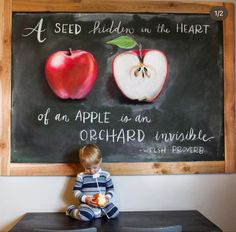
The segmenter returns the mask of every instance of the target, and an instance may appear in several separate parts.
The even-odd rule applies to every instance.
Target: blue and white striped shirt
[[[73,190],[74,194],[74,196],[82,202],[85,202],[85,197],[88,196],[92,196],[97,193],[101,193],[106,195],[110,200],[113,196],[114,192],[114,188],[111,177],[109,172],[100,169],[96,174],[92,175],[87,174],[83,173],[84,172],[78,174],[76,180]]]

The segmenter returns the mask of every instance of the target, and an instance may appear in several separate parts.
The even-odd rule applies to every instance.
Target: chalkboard
[[[149,162],[224,161],[224,94],[223,21],[216,21],[208,14],[161,13],[47,13],[14,13],[12,31],[12,86],[11,117],[12,124],[11,135],[11,163],[78,163],[78,155],[75,151],[86,143],[95,143],[102,149],[104,162],[112,163],[121,162]],[[105,43],[121,36],[127,36],[142,44],[143,49],[159,50],[165,55],[168,63],[167,78],[159,95],[152,102],[133,100],[126,97],[118,87],[113,76],[112,62],[120,54],[128,50]],[[62,99],[55,95],[47,81],[45,71],[46,62],[49,56],[55,52],[69,50],[82,50],[92,53],[97,63],[98,71],[97,79],[88,95],[83,99]],[[130,89],[134,88],[131,82]]]
[[[48,1],[34,0],[13,0],[0,2],[0,13],[3,19],[0,28],[0,175],[64,175],[73,176],[83,170],[78,160],[77,150],[84,144],[95,143],[101,148],[104,160],[101,166],[113,175],[223,173],[236,171],[235,116],[235,29],[234,4],[226,2],[161,2],[155,1],[147,2],[142,0],[128,1],[119,0],[112,2],[91,0],[87,1],[62,0]]]

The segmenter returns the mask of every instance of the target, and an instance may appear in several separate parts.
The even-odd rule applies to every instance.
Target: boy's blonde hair
[[[94,144],[87,144],[80,149],[79,154],[80,163],[81,163],[89,165],[95,165],[100,163],[102,159],[101,150]]]

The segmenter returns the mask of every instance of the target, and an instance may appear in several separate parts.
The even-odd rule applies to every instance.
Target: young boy
[[[88,144],[80,149],[79,154],[79,158],[80,162],[85,171],[77,175],[76,181],[73,189],[74,195],[81,203],[79,207],[72,205],[67,208],[66,214],[70,216],[79,220],[86,221],[90,221],[96,218],[101,217],[105,215],[108,219],[112,219],[118,216],[119,213],[118,208],[109,200],[113,197],[114,189],[110,174],[106,171],[102,170],[100,167],[102,161],[102,157],[100,149],[96,145],[92,144]],[[104,207],[99,205],[95,197],[96,193],[105,194],[105,202]]]

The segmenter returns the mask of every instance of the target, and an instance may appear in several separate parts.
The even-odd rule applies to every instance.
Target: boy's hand
[[[106,201],[105,206],[109,203],[110,199],[109,197],[105,196]]]
[[[93,196],[87,196],[85,199],[86,204],[87,204],[91,206],[97,207],[97,204],[94,200]]]

